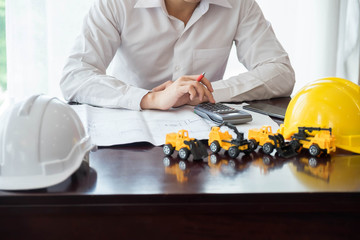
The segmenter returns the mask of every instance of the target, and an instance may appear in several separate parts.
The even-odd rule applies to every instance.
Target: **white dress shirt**
[[[153,88],[168,80],[175,80],[184,75],[196,75],[206,71],[206,78],[210,80],[214,89],[214,97],[216,101],[239,101],[270,98],[290,95],[294,85],[295,77],[286,52],[278,41],[270,25],[265,19],[257,3],[253,0],[202,0],[186,25],[180,20],[168,15],[164,0],[97,0],[85,18],[81,34],[78,38],[65,66],[60,86],[66,100],[106,107],[140,110],[140,100]],[[223,80],[223,76],[233,42],[235,43],[238,59],[250,71]]]

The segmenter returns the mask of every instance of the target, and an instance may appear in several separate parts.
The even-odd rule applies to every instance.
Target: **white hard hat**
[[[49,187],[65,180],[79,168],[83,160],[92,148],[90,138],[86,133],[81,121],[75,111],[65,103],[56,98],[52,98],[44,95],[35,95],[24,101],[18,103],[7,109],[0,117],[0,189],[5,190],[25,190]]]

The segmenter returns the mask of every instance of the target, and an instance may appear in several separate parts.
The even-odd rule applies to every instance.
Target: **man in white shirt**
[[[65,66],[60,86],[66,100],[99,106],[115,108],[125,108],[137,110],[146,109],[159,109],[164,110],[186,104],[194,105],[206,101],[240,101],[271,98],[291,95],[295,80],[294,73],[287,54],[278,41],[270,25],[265,19],[255,0],[97,0],[85,19],[81,35],[77,39],[74,47]],[[250,71],[223,80],[223,77],[232,43],[235,43],[238,59]],[[203,71],[207,75],[199,82],[195,80]]]

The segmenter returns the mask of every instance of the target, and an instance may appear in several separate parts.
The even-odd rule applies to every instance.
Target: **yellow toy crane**
[[[323,152],[327,154],[331,153],[336,151],[335,138],[332,134],[332,128],[308,127],[298,127],[298,132],[292,135],[290,143],[295,151],[299,151],[303,148],[308,149],[310,155],[314,156],[318,156]]]

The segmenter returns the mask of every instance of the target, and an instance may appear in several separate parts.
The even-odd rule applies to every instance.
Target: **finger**
[[[170,81],[170,80],[165,82],[159,86],[159,91],[165,90],[167,88],[174,83],[172,82],[174,81]]]
[[[206,93],[206,96],[209,102],[214,103],[215,103],[215,100],[211,92],[210,91],[207,95]]]
[[[207,89],[205,89],[204,93],[209,102],[214,103],[215,103],[215,100],[212,93]]]
[[[190,99],[191,101],[195,99],[197,95],[197,91],[196,91],[194,86],[190,85],[188,88],[188,92],[190,96]]]
[[[214,91],[212,86],[210,82],[207,78],[203,77],[201,81],[201,83],[205,85],[210,92],[213,92]]]
[[[173,82],[169,80],[170,81],[167,81],[156,87],[152,89],[152,91],[157,92],[157,91],[161,91],[165,89],[173,83]]]
[[[193,80],[196,80],[196,75],[191,75],[193,76],[184,76],[176,80],[173,85],[176,89],[177,95],[176,93],[176,98],[179,98],[183,96],[181,95],[189,94],[190,101],[195,101],[193,100],[197,99],[201,102],[208,100],[213,103],[215,103],[215,101],[212,94],[209,90],[205,85]]]
[[[208,88],[210,92],[213,92],[214,91],[212,86],[209,80],[205,77],[204,76],[200,82],[201,83],[206,86],[207,90]],[[194,81],[196,81],[199,76],[200,75],[188,75],[190,76],[186,76],[190,79]]]
[[[214,100],[211,92],[202,84],[198,82],[194,81],[189,81],[181,83],[184,86],[189,86],[188,89],[189,92],[191,89],[191,100],[194,100],[196,96],[202,103],[204,100],[205,95],[208,99],[211,99],[211,102],[214,102]],[[195,90],[195,94],[194,92]]]
[[[197,96],[200,100],[202,100],[205,94],[204,91],[206,88],[201,83],[194,81],[190,80],[186,80],[179,83],[179,86],[182,86],[181,94],[189,93],[190,97],[190,100],[194,100]]]
[[[198,97],[200,101],[203,101],[204,96],[206,91],[208,91],[202,84],[198,83],[196,83],[195,86],[195,90],[197,91]]]

